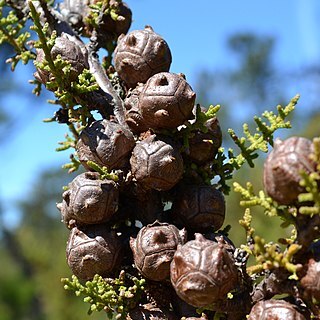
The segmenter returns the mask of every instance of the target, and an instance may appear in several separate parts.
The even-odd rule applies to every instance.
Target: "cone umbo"
[[[110,170],[126,167],[128,165],[130,154],[135,144],[135,140],[131,132],[114,121],[103,119],[104,120],[99,120],[92,123],[81,132],[76,147],[77,153],[80,161],[86,169],[91,170],[91,168],[87,165],[87,161],[93,161],[102,167],[105,166]]]
[[[169,71],[172,59],[170,49],[167,43],[160,35],[156,34],[150,26],[146,26],[144,30],[135,30],[126,35],[121,35],[118,39],[117,46],[114,53],[114,66],[121,79],[128,85],[126,86],[133,88],[139,83],[144,83],[154,74],[165,71]]]
[[[145,139],[136,143],[136,145],[133,150],[130,160],[131,168],[132,173],[137,182],[147,189],[153,189],[162,191],[171,189],[182,177],[184,168],[183,167],[183,159],[177,147],[173,144],[160,139],[160,138],[155,135],[151,135]]]
[[[106,222],[111,219],[118,209],[118,205],[119,193],[117,184],[113,180],[105,179],[100,181],[100,175],[95,172],[86,172],[79,175],[68,185],[68,189],[63,194],[63,201],[57,205],[58,208],[61,212],[63,221],[68,225],[69,225],[70,220],[75,220],[77,225],[84,224],[93,224]]]
[[[89,14],[90,8],[89,6],[91,1],[89,0],[65,0],[60,3],[59,4],[59,8],[62,15],[65,21],[67,21],[72,27],[78,31],[82,30],[84,27],[84,21],[85,17]]]
[[[185,79],[183,75],[166,72],[162,72],[152,76],[145,84],[139,98],[139,106],[142,117],[149,127],[153,129],[171,129],[176,128],[181,125],[186,121],[194,117],[192,111],[194,106],[196,95],[195,93]]]
[[[188,241],[186,244],[178,247],[171,263],[171,268],[170,272],[172,285],[181,299],[196,307],[203,307],[209,305],[226,298],[227,293],[236,288],[238,284],[238,272],[233,255],[226,249],[223,241],[217,243],[207,239],[202,235],[196,232],[194,240]]]
[[[166,223],[161,223],[157,221],[152,224],[147,225],[140,230],[136,238],[130,238],[130,245],[133,253],[135,266],[148,279],[156,281],[161,281],[169,278],[170,272],[170,264],[178,245],[184,244],[186,240],[186,234],[185,230],[178,230],[174,225]]]
[[[123,241],[117,234],[116,231],[112,230],[105,224],[96,224],[79,228],[75,227],[71,230],[67,245],[66,253],[67,257],[67,262],[74,275],[75,275],[82,280],[89,280],[93,278],[96,273],[102,276],[109,276],[119,265],[122,259]]]
[[[219,229],[223,224],[225,217],[225,200],[223,194],[218,190],[212,186],[202,185],[182,185],[178,190],[173,201],[171,213],[173,219],[179,226],[183,226],[194,231],[199,232],[214,231]]]

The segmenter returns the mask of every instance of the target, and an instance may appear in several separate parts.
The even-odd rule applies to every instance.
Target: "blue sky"
[[[172,70],[177,73],[183,70],[190,78],[199,66],[206,67],[217,65],[226,65],[230,57],[226,56],[225,45],[226,37],[238,31],[252,31],[262,35],[275,35],[279,43],[276,53],[280,64],[289,66],[302,64],[306,61],[317,59],[319,52],[319,41],[317,20],[320,12],[316,10],[319,6],[315,0],[297,0],[293,1],[287,0],[276,1],[232,0],[223,1],[209,0],[199,0],[194,2],[178,0],[174,1],[151,1],[133,0],[128,2],[135,12],[133,27],[140,28],[149,23],[154,27],[155,31],[161,34],[168,42],[173,52],[173,61]]]
[[[266,1],[246,0],[227,0],[223,1],[211,0],[185,1],[179,0],[126,0],[133,13],[133,22],[131,30],[140,29],[147,25],[151,25],[157,33],[161,34],[169,44],[173,55],[172,72],[183,72],[191,86],[195,86],[197,71],[202,68],[207,68],[211,70],[230,66],[234,61],[226,49],[225,43],[228,36],[237,32],[250,31],[262,36],[275,36],[277,40],[275,55],[276,65],[280,68],[298,68],[318,60],[320,53],[320,41],[319,22],[320,6],[316,0],[270,0]],[[17,220],[17,214],[13,205],[14,200],[24,198],[31,191],[34,179],[40,171],[53,165],[57,167],[68,161],[68,152],[56,153],[57,141],[62,141],[67,128],[63,125],[43,123],[41,119],[52,116],[54,108],[35,96],[29,95],[29,99],[23,99],[18,91],[8,97],[6,105],[15,115],[28,109],[28,125],[21,121],[18,132],[12,136],[8,140],[2,147],[0,161],[1,172],[0,177],[0,194],[4,202],[7,223],[14,224]],[[14,75],[19,82],[25,83],[26,89],[31,91],[32,87],[26,82],[33,77],[30,71],[21,66]]]

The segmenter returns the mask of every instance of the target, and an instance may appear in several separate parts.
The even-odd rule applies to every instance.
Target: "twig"
[[[89,45],[89,60],[90,72],[92,73],[101,89],[110,97],[113,105],[114,111],[115,116],[120,125],[124,127],[129,130],[129,128],[125,120],[124,104],[122,100],[117,93],[113,87],[105,71],[99,62],[97,53],[92,50]]]
[[[121,125],[126,129],[130,131],[129,127],[125,120],[125,109],[123,101],[113,87],[103,67],[101,66],[97,52],[99,48],[98,37],[96,28],[94,29],[88,45],[89,59],[89,63],[90,71],[94,76],[98,84],[103,91],[112,98],[112,102],[115,116],[119,124]],[[107,4],[104,4],[101,9],[98,19],[98,24],[102,21],[104,12],[106,8]]]
[[[44,0],[39,0],[39,4],[41,7],[43,11],[46,21],[49,25],[51,32],[55,31],[59,35],[63,34],[61,33],[66,33],[72,36],[78,37],[77,36],[76,34],[71,27],[67,22],[63,20],[61,14],[53,8],[51,6],[49,9],[47,2]]]

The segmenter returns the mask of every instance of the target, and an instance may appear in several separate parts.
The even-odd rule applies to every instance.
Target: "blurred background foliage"
[[[65,261],[65,247],[68,235],[67,229],[62,225],[56,203],[61,201],[62,186],[71,181],[72,177],[58,168],[47,168],[28,189],[27,197],[16,205],[21,217],[19,224],[12,229],[3,224],[1,205],[5,200],[0,198],[0,320],[55,320],[86,319],[87,306],[79,299],[64,290],[60,282],[61,277],[71,276]],[[233,128],[241,135],[241,123],[250,121],[255,114],[259,115],[266,109],[274,108],[278,104],[286,104],[290,99],[288,88],[294,83],[297,87],[306,86],[311,88],[307,109],[298,109],[292,120],[294,131],[283,132],[284,135],[302,135],[309,138],[320,135],[320,108],[315,94],[319,92],[320,65],[314,65],[298,70],[280,70],[275,67],[273,52],[276,42],[275,38],[248,33],[238,33],[229,37],[226,42],[226,48],[234,58],[229,68],[198,71],[195,89],[198,102],[205,106],[212,104],[222,104],[219,118],[224,134],[229,128]],[[0,71],[2,79],[0,83],[0,145],[6,143],[9,134],[15,134],[11,127],[17,124],[3,106],[10,91],[14,90],[23,94],[25,90],[21,84],[15,82],[8,65],[4,64],[5,59],[12,54],[10,46],[0,45]],[[239,197],[232,192],[227,198],[227,218],[225,224],[231,224],[230,238],[238,245],[245,240],[245,234],[237,223],[243,214],[243,209],[239,207]],[[278,218],[266,218],[260,210],[255,210],[253,225],[268,241],[283,235],[285,231],[281,229]],[[243,185],[250,180],[258,191],[262,188],[262,168],[264,155],[262,156],[254,169],[244,168],[235,175],[234,179]],[[92,314],[89,319],[105,319],[104,314]],[[232,146],[225,134],[224,147]],[[29,111],[25,109],[25,114],[20,114],[19,119],[24,118]]]

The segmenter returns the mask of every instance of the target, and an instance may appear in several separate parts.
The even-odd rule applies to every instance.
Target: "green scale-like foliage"
[[[31,35],[26,29],[26,23],[28,19],[25,17],[22,18],[18,16],[16,10],[9,10],[5,17],[5,10],[8,9],[6,1],[0,1],[0,45],[6,42],[10,44],[14,49],[16,51],[16,55],[8,59],[7,62],[11,64],[11,68],[13,71],[20,60],[23,64],[27,64],[31,60],[35,59],[35,53],[31,51],[27,41],[30,40]]]
[[[92,281],[87,281],[84,285],[79,281],[76,276],[72,276],[71,280],[67,278],[62,279],[65,289],[73,291],[78,296],[83,295],[84,297],[83,301],[91,305],[88,311],[89,315],[94,311],[99,311],[104,310],[109,318],[121,319],[125,319],[127,313],[137,305],[144,290],[145,281],[146,280],[131,276],[123,271],[121,271],[119,277],[114,279],[110,278],[105,279],[98,275],[95,276]]]

